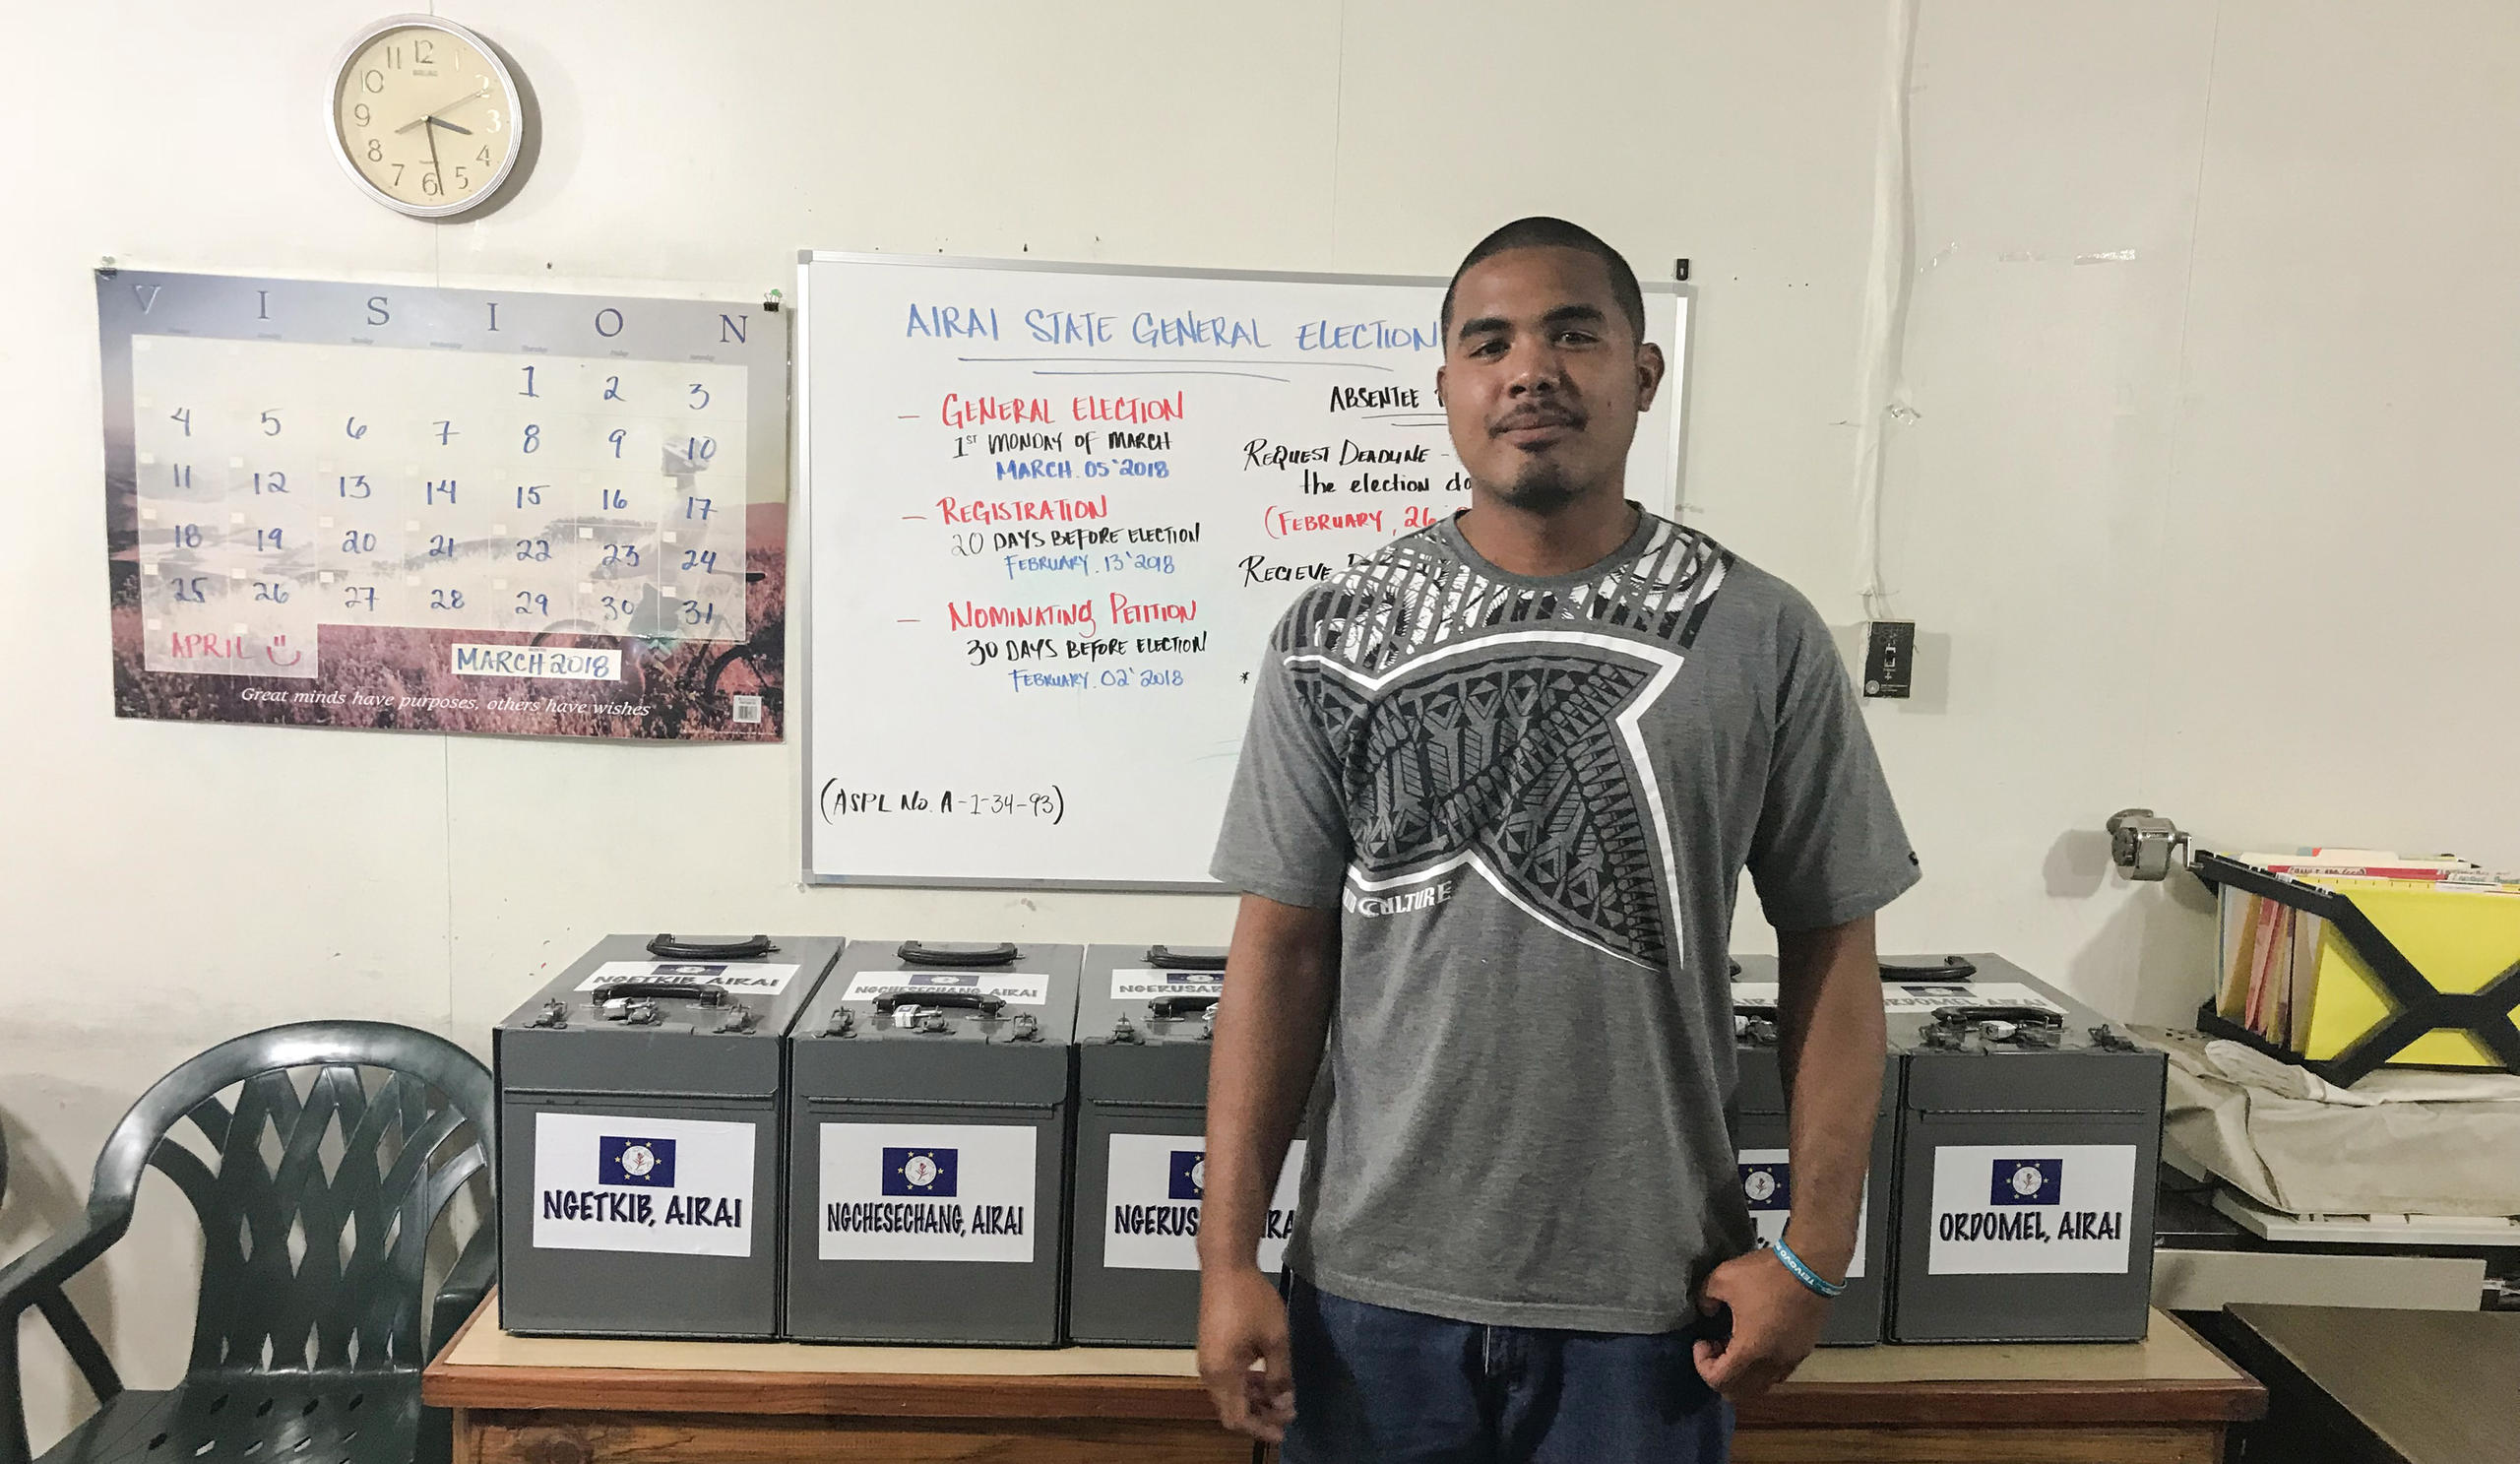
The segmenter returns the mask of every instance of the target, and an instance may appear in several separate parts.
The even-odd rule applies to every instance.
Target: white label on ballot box
[[[1783,1237],[1790,1215],[1793,1193],[1790,1155],[1785,1149],[1750,1149],[1738,1151],[1738,1170],[1745,1199],[1759,1239],[1774,1243]],[[1861,1193],[1854,1255],[1844,1279],[1852,1281],[1864,1275],[1864,1255],[1869,1200],[1869,1177],[1867,1173]]]
[[[627,1251],[746,1257],[753,1252],[755,1128],[751,1123],[542,1113],[536,1115],[533,1244],[538,1248]]]
[[[899,992],[924,996],[962,992],[992,994],[1011,1004],[1044,1006],[1049,978],[1043,974],[894,970],[861,972],[854,976],[841,999],[848,1001],[870,1000],[879,996]]]
[[[1224,973],[1220,970],[1187,970],[1140,968],[1115,970],[1112,975],[1111,997],[1116,1000],[1149,1000],[1171,996],[1212,996],[1221,993]]]
[[[823,1260],[931,1260],[1021,1263],[1035,1259],[1037,1132],[1032,1126],[825,1122],[820,1125],[818,1255]]]
[[[1945,1145],[1934,1149],[1928,1273],[1938,1275],[1984,1274],[2125,1274],[2129,1267],[2129,1227],[2134,1196],[2136,1149],[2133,1145],[2048,1145],[2022,1143],[1996,1146]]]
[[[2062,1015],[2063,1007],[2020,983],[1922,984],[1884,984],[1882,989],[1885,1010],[1892,1012],[1928,1012],[1941,1007],[1957,1005],[2006,1005],[2025,1006]],[[1734,1005],[1775,1005],[1779,998],[1778,983],[1733,983],[1731,987]]]
[[[783,991],[801,968],[793,964],[767,964],[755,962],[697,962],[620,961],[604,963],[575,987],[576,992],[591,992],[601,987],[624,983],[659,983],[698,987],[716,986],[736,993],[777,994]]]
[[[1196,1241],[1204,1193],[1204,1137],[1197,1135],[1155,1135],[1115,1133],[1110,1140],[1103,1264],[1113,1268],[1197,1270]],[[1279,1271],[1295,1217],[1305,1146],[1301,1139],[1292,1143],[1272,1196],[1257,1256],[1260,1269],[1273,1273]]]

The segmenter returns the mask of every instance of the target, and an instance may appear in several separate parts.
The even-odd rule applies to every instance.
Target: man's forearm
[[[1337,914],[1245,896],[1241,904],[1216,1017],[1210,1061],[1204,1197],[1198,1246],[1203,1267],[1254,1264],[1277,1173],[1300,1123],[1304,1104],[1321,1058],[1336,980]]]
[[[1796,1252],[1828,1279],[1843,1279],[1853,1259],[1885,1060],[1885,1026],[1872,919],[1866,918],[1819,930],[1779,934],[1781,1063],[1788,1094],[1793,1181],[1789,1241]]]

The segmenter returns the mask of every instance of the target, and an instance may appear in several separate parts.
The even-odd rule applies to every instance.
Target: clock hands
[[[395,129],[398,134],[410,131],[433,120],[436,113],[449,110],[467,101],[487,94],[489,88],[483,87],[472,92],[450,99],[429,109],[421,115]],[[440,120],[438,126],[452,126]]]
[[[435,141],[435,128],[426,128],[423,135],[428,140],[431,168],[431,176],[438,180],[440,192],[442,196],[446,189],[445,175],[439,162]],[[431,116],[423,119],[425,121],[434,121],[435,117]]]
[[[424,123],[468,136],[472,135],[472,130],[451,122],[431,114],[423,117],[402,128],[397,129],[398,133],[408,131]]]

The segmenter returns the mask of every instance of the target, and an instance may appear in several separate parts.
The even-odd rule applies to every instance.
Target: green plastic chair
[[[379,1022],[332,1021],[288,1025],[233,1039],[188,1061],[151,1088],[116,1126],[96,1164],[85,1216],[0,1271],[0,1464],[29,1462],[18,1342],[22,1315],[32,1306],[48,1321],[101,1405],[42,1457],[42,1464],[392,1464],[448,1457],[446,1415],[421,1408],[423,1268],[428,1238],[444,1208],[474,1174],[489,1169],[495,1108],[490,1074],[465,1050],[430,1033]],[[206,1237],[196,1325],[185,1379],[165,1392],[129,1391],[62,1287],[128,1232],[143,1169],[154,1165],[189,1197]],[[430,1345],[440,1345],[479,1304],[496,1268],[494,1203],[440,1287],[429,1309]],[[217,1152],[216,1168],[169,1134],[187,1118]],[[322,1155],[326,1131],[337,1123],[342,1153],[329,1174]],[[218,1096],[241,1084],[232,1112]],[[382,1071],[372,1094],[360,1069]]]

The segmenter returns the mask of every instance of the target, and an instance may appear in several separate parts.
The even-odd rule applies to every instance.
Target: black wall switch
[[[1878,620],[1868,622],[1861,688],[1865,697],[1907,698],[1911,696],[1916,635],[1915,622]]]

